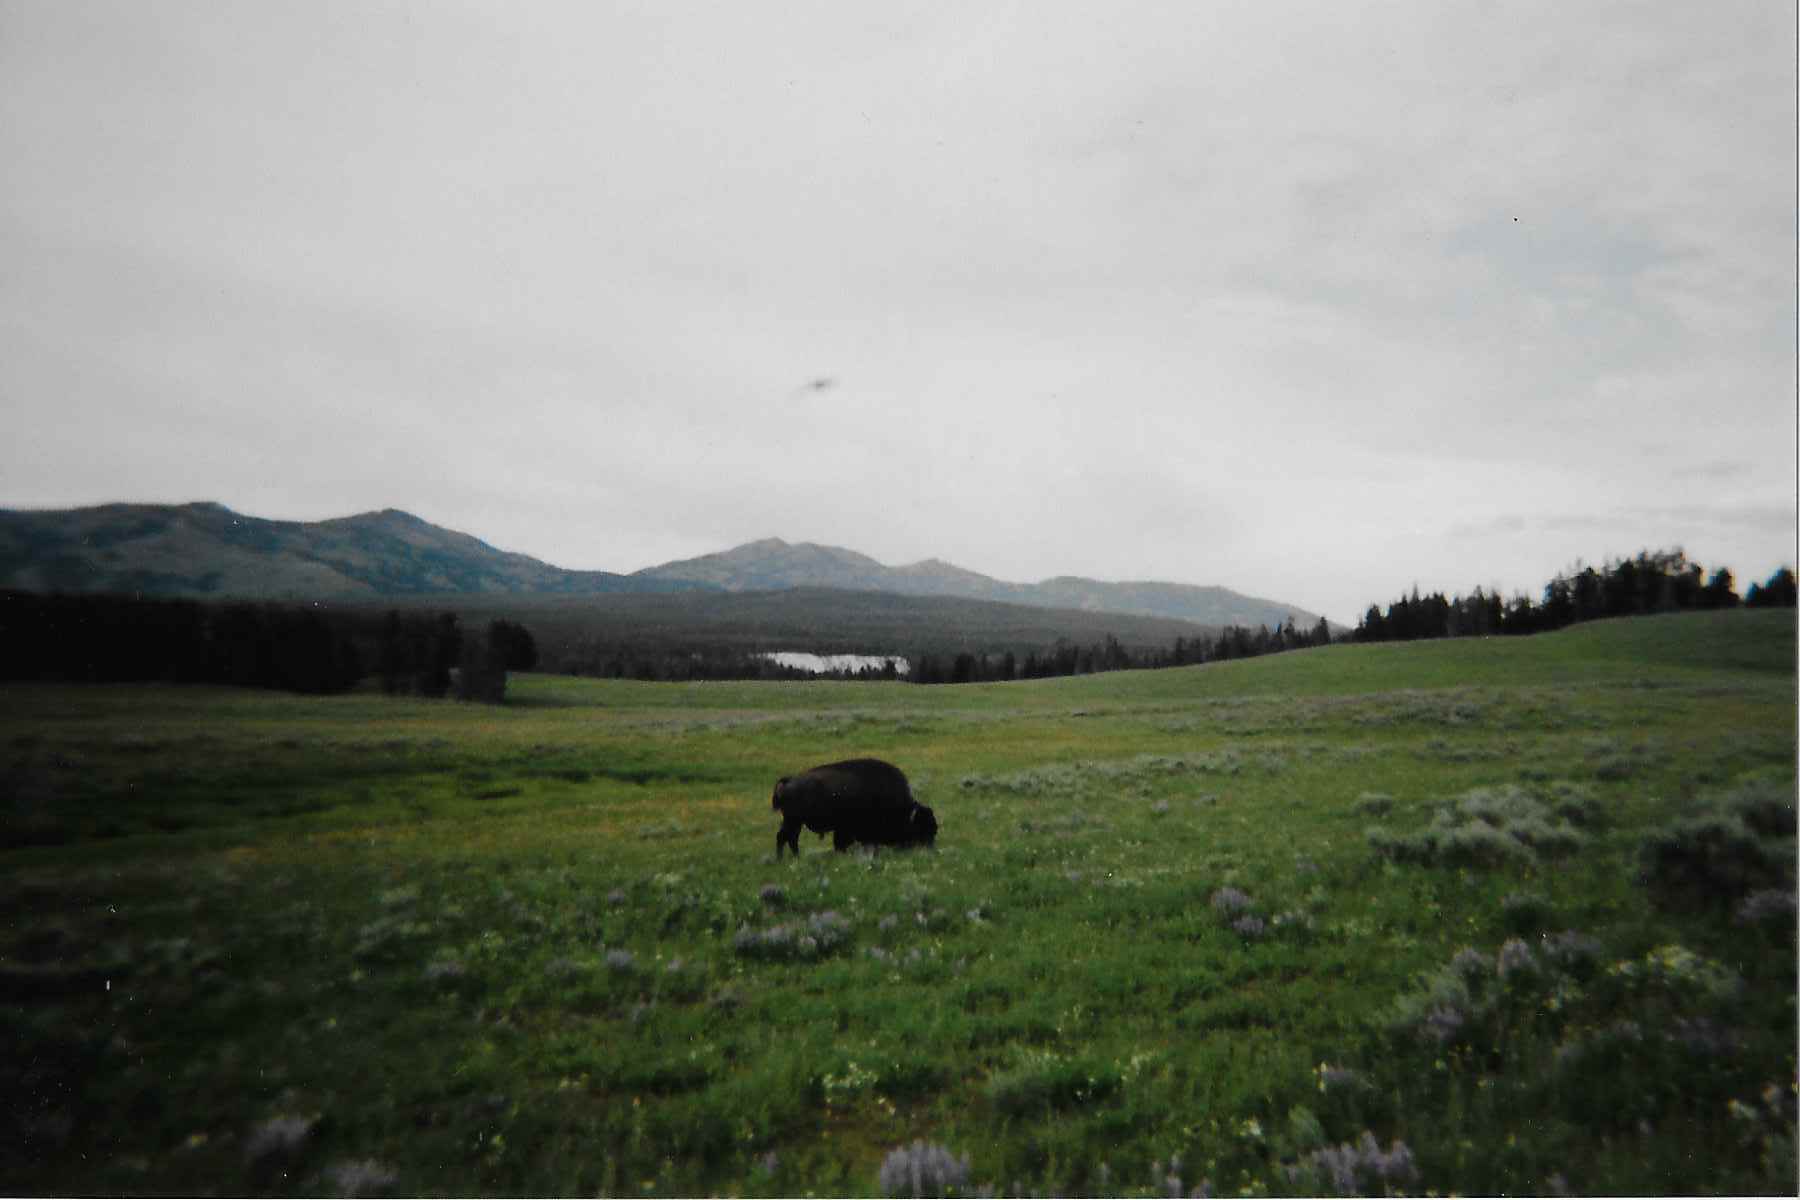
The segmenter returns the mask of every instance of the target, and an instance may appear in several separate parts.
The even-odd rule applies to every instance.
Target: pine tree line
[[[925,653],[917,658],[910,681],[923,684],[990,682],[1072,676],[1130,669],[1161,669],[1250,657],[1330,644],[1332,637],[1328,622],[1323,617],[1308,631],[1301,631],[1291,617],[1274,630],[1262,625],[1253,631],[1241,626],[1231,626],[1215,636],[1177,637],[1171,647],[1134,652],[1108,633],[1102,642],[1079,647],[1063,638],[1041,654],[1029,651],[1021,661],[1011,650],[997,656],[974,652],[963,652],[944,658]]]
[[[1608,562],[1601,570],[1579,564],[1557,575],[1544,589],[1541,603],[1521,593],[1504,603],[1498,593],[1476,588],[1471,595],[1448,598],[1441,592],[1421,595],[1418,588],[1391,603],[1385,612],[1371,604],[1351,637],[1354,641],[1371,642],[1469,636],[1522,635],[1550,631],[1588,620],[1665,612],[1752,607],[1795,607],[1797,582],[1793,571],[1783,566],[1765,584],[1754,584],[1740,600],[1731,570],[1722,567],[1708,575],[1700,565],[1688,561],[1682,549],[1640,552],[1636,557]]]
[[[220,603],[114,594],[46,594],[0,590],[0,679],[45,681],[206,683],[320,694],[342,693],[373,672],[386,692],[500,702],[508,670],[532,670],[538,658],[535,643],[523,625],[494,620],[484,635],[463,633],[454,614],[403,617],[397,611],[375,620],[365,613],[305,605],[241,602]]]

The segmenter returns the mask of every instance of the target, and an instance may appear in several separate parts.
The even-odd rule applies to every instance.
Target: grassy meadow
[[[505,706],[151,686],[9,685],[0,695],[6,817],[0,839],[1,1194],[958,1194],[1583,1193],[1795,1192],[1794,614],[1740,611],[1604,621],[1533,638],[1334,647],[1193,668],[954,688],[829,682],[658,684],[515,675]],[[839,854],[804,834],[799,859],[774,860],[773,781],[809,764],[873,754],[900,764],[942,825],[937,852]]]

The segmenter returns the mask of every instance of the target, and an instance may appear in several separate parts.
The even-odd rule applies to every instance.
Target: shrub
[[[1539,932],[1553,919],[1553,910],[1548,900],[1539,893],[1510,893],[1501,900],[1502,923],[1512,933],[1521,935]]]
[[[1567,930],[1556,934],[1545,934],[1540,941],[1540,948],[1545,959],[1552,967],[1575,976],[1583,976],[1590,973],[1599,960],[1603,947],[1597,938],[1572,930]]]
[[[1466,985],[1472,985],[1487,978],[1494,971],[1494,960],[1487,955],[1468,946],[1457,952],[1450,964],[1450,971]]]
[[[1583,845],[1586,839],[1565,817],[1552,824],[1554,812],[1521,787],[1475,788],[1440,806],[1429,828],[1412,835],[1396,835],[1381,827],[1371,827],[1365,834],[1373,852],[1394,862],[1469,867],[1492,867],[1535,861],[1540,854],[1555,857],[1568,854]]]
[[[1511,862],[1529,861],[1534,857],[1528,843],[1512,835],[1511,831],[1491,826],[1477,821],[1443,830],[1435,839],[1428,840],[1421,861],[1456,866],[1496,866]]]
[[[995,1076],[988,1087],[989,1099],[997,1110],[1008,1116],[1034,1115],[1050,1110],[1089,1104],[1113,1094],[1121,1084],[1120,1072],[1110,1063],[1085,1063],[1063,1059],[1053,1054],[1033,1057],[1021,1066]]]
[[[1791,784],[1765,781],[1758,781],[1741,786],[1726,798],[1726,808],[1754,832],[1766,837],[1795,837],[1797,828],[1795,799]]]
[[[1582,784],[1559,780],[1547,785],[1548,807],[1551,814],[1581,828],[1594,828],[1604,823],[1605,814],[1599,801],[1590,788]]]
[[[337,1164],[325,1172],[336,1194],[348,1197],[358,1197],[376,1194],[393,1186],[397,1180],[397,1175],[392,1169],[376,1160],[348,1160]]]
[[[761,930],[741,926],[733,940],[734,952],[746,957],[777,960],[792,959],[815,959],[833,953],[850,940],[851,924],[833,910],[809,915],[804,921],[783,923]]]
[[[1715,813],[1683,819],[1649,834],[1640,846],[1638,882],[1648,889],[1653,903],[1670,910],[1696,910],[1734,905],[1755,891],[1792,886],[1793,870],[1792,847],[1781,848],[1758,835],[1736,816]]]
[[[246,1140],[244,1152],[245,1163],[256,1171],[266,1171],[299,1158],[312,1142],[318,1125],[317,1119],[289,1115],[274,1118],[263,1123],[254,1129]]]
[[[1500,948],[1496,961],[1496,972],[1500,978],[1505,979],[1515,976],[1531,977],[1536,975],[1538,964],[1528,945],[1522,939],[1514,938],[1506,941]]]
[[[1750,894],[1740,903],[1734,916],[1734,922],[1743,925],[1778,925],[1790,928],[1795,923],[1796,911],[1796,895],[1792,889],[1767,889]]]

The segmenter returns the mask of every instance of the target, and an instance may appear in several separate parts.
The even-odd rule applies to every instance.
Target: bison
[[[822,765],[776,782],[771,807],[784,818],[776,837],[777,860],[785,846],[798,856],[798,835],[802,826],[818,834],[833,833],[835,850],[842,852],[855,842],[870,845],[934,845],[938,826],[932,808],[915,802],[904,773],[888,762],[865,758]]]

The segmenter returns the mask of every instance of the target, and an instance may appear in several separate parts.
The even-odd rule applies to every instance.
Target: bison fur
[[[803,827],[819,835],[832,833],[836,850],[842,852],[854,844],[881,846],[934,845],[938,825],[932,809],[914,800],[904,773],[890,763],[866,757],[818,766],[795,776],[780,778],[772,795],[772,808],[784,818],[776,838],[778,860],[784,846],[798,856],[798,834]]]

